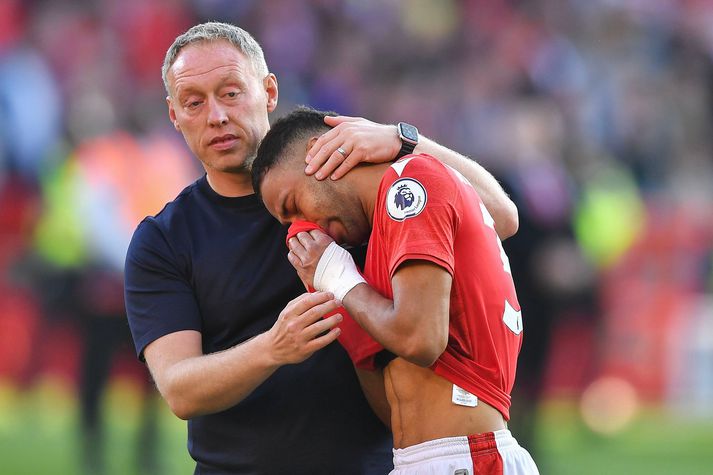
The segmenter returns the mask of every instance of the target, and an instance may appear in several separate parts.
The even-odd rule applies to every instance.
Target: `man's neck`
[[[213,170],[207,170],[207,181],[211,188],[219,195],[226,197],[237,197],[246,196],[254,193],[252,185],[250,173],[246,171],[234,172],[225,172]]]
[[[391,163],[376,164],[364,166],[360,166],[349,172],[346,176],[352,175],[354,187],[359,197],[363,210],[371,225],[373,226],[374,212],[378,195],[379,186],[384,174],[391,165]]]

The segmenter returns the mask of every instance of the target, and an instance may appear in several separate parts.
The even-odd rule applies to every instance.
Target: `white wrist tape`
[[[358,271],[351,255],[343,248],[333,241],[325,250],[320,259],[315,270],[314,281],[315,290],[331,292],[335,297],[341,301],[344,297],[352,288],[361,283],[365,283],[364,279]]]

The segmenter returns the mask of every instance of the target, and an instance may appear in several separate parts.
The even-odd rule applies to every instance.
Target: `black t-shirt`
[[[204,176],[186,189],[156,216],[144,219],[136,230],[127,254],[125,273],[127,314],[139,358],[148,344],[161,336],[181,330],[201,331],[204,354],[225,350],[271,328],[284,306],[304,290],[294,270],[287,260],[285,243],[286,229],[272,218],[255,195],[236,198],[221,197],[212,190]],[[188,423],[188,450],[197,463],[196,474],[335,474],[385,474],[391,469],[391,436],[369,407],[362,393],[352,366],[344,350],[336,342],[317,352],[301,364],[283,366],[240,403],[224,412],[193,418]]]

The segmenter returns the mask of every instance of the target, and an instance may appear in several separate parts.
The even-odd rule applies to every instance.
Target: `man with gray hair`
[[[373,414],[361,392],[355,372],[343,348],[332,342],[340,335],[341,314],[321,318],[339,307],[332,294],[325,292],[307,294],[285,255],[286,229],[267,212],[252,190],[250,170],[258,145],[269,129],[268,114],[276,109],[278,97],[277,79],[267,68],[260,46],[245,30],[224,23],[206,23],[192,27],[169,47],[163,69],[170,119],[204,167],[206,174],[186,188],[156,216],[144,218],[135,232],[126,257],[125,284],[127,313],[139,359],[145,359],[160,392],[176,416],[188,421],[188,448],[199,474],[299,474],[339,473],[350,474],[387,473],[391,468],[390,433]],[[478,188],[503,232],[512,234],[517,226],[516,210],[495,180],[477,164],[426,139],[401,137],[396,126],[377,124],[364,119],[333,117],[331,134],[313,148],[306,172],[337,178],[357,163],[391,161],[403,146],[433,154],[459,169]]]

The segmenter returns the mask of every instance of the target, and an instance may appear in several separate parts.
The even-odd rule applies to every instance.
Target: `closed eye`
[[[280,207],[278,216],[278,220],[283,224],[290,224],[290,222],[288,218],[289,217],[287,208],[284,201],[283,201]]]

